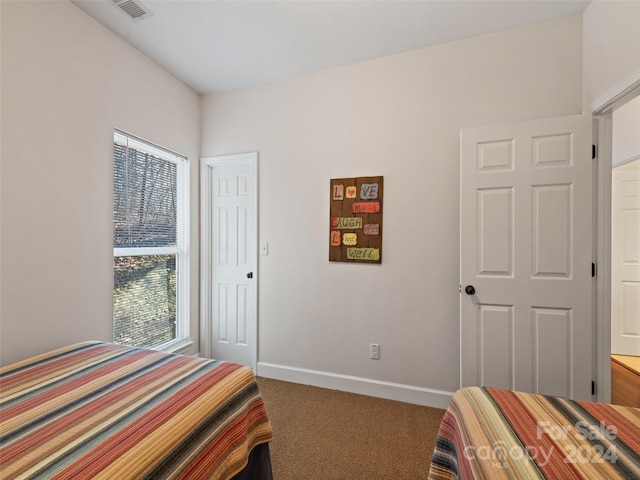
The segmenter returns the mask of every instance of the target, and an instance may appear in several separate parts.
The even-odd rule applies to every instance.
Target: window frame
[[[176,334],[174,339],[156,346],[148,348],[152,350],[173,352],[186,349],[193,343],[190,337],[189,294],[190,263],[189,258],[190,232],[189,224],[190,198],[190,163],[188,157],[165,148],[119,129],[114,129],[113,145],[117,143],[154,156],[175,164],[176,168],[176,246],[162,247],[113,247],[113,257],[161,255],[176,255]],[[112,333],[114,325],[114,314],[112,310]],[[112,151],[112,168],[114,163]],[[113,217],[112,219],[112,236],[113,234]],[[112,289],[112,301],[114,292]]]

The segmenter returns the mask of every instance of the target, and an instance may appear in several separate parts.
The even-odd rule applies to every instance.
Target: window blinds
[[[114,146],[114,248],[141,247],[159,247],[178,246],[178,213],[180,193],[178,186],[178,168],[177,162],[162,158],[140,149],[117,142]]]

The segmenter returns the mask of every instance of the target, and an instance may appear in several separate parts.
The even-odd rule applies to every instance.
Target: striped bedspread
[[[265,408],[252,372],[249,368],[230,363],[95,342],[88,342],[67,347],[0,369],[0,478],[81,479],[161,479],[168,478],[201,479],[229,479],[246,465],[248,456],[253,447],[271,440],[272,432]]]
[[[577,401],[500,389],[469,387],[455,393],[441,424],[429,474],[429,479],[608,479],[640,479],[640,409],[591,402]]]

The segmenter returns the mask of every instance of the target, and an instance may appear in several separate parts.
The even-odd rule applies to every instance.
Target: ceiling
[[[113,3],[128,0],[71,0],[80,8],[152,59],[199,93],[204,94],[262,84],[319,70],[348,64],[482,34],[544,21],[557,17],[582,13],[590,2],[580,0],[513,0],[509,1],[475,0],[365,0],[261,1],[175,0],[134,0],[152,12],[151,16],[135,22]]]

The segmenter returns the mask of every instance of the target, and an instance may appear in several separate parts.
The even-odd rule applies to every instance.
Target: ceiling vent
[[[130,20],[134,22],[138,22],[153,15],[153,13],[138,0],[112,0],[113,4],[124,13],[125,13]]]

